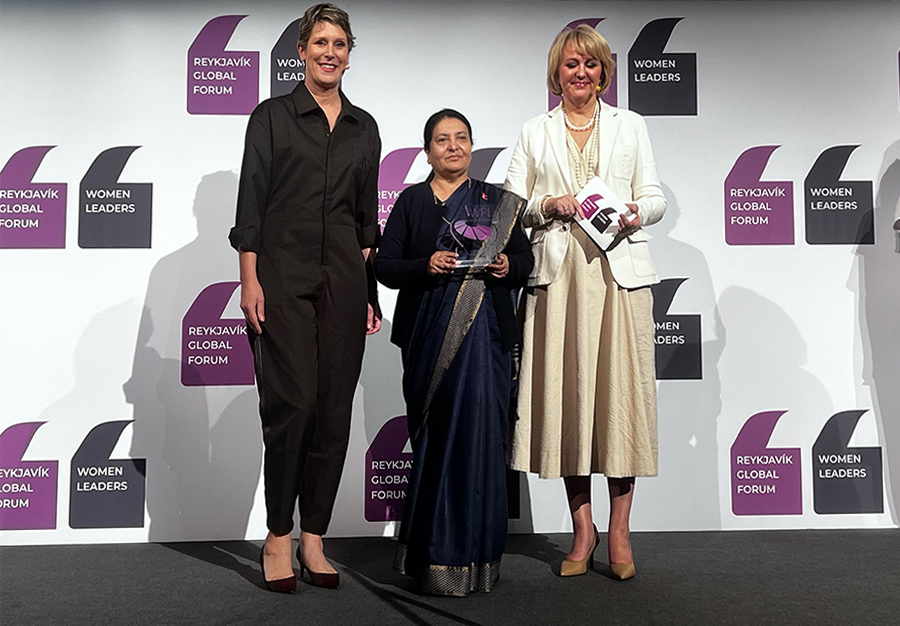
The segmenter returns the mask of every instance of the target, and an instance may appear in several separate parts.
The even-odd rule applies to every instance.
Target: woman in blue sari
[[[434,176],[401,192],[387,222],[374,266],[377,280],[399,292],[393,320],[392,341],[401,348],[404,371],[403,382],[414,461],[405,503],[395,568],[415,578],[423,593],[462,596],[474,591],[489,591],[499,577],[500,559],[505,546],[507,526],[506,475],[506,436],[512,377],[511,350],[519,339],[514,306],[517,289],[524,285],[534,265],[530,245],[517,219],[525,201],[492,185],[467,178],[472,149],[471,126],[461,113],[447,109],[434,114],[425,125],[424,145]]]

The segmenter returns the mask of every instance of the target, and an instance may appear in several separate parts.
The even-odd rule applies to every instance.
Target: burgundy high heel
[[[297,580],[295,576],[275,580],[271,581],[266,579],[265,575],[264,558],[264,548],[261,548],[260,557],[260,565],[266,589],[273,592],[291,594],[295,592],[297,584]]]
[[[324,588],[337,589],[340,583],[340,574],[336,572],[332,573],[316,572],[309,569],[305,564],[301,556],[301,548],[298,546],[296,554],[300,567],[300,578],[302,579],[305,572],[309,574],[312,585]]]

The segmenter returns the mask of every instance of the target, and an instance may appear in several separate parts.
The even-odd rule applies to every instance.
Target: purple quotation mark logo
[[[29,422],[10,426],[0,434],[0,530],[43,529],[55,529],[58,486],[58,461],[23,461],[22,459],[35,433],[45,422]]]
[[[613,106],[618,106],[618,92],[617,87],[618,77],[617,70],[614,70],[611,78],[611,82],[608,90],[602,97],[603,101]],[[574,29],[579,25],[583,24],[595,29],[606,18],[584,18],[569,22],[563,30]],[[561,98],[548,91],[548,110],[551,110],[560,104],[562,100]],[[617,65],[617,56],[614,52],[612,55],[613,60]]]
[[[379,201],[378,220],[382,231],[400,193],[406,188],[410,186],[405,180],[415,159],[422,150],[421,148],[403,148],[391,152],[383,159],[380,167],[378,185]]]
[[[422,148],[402,148],[390,152],[381,162],[378,184],[379,203],[378,220],[382,232],[401,192],[413,183],[405,183],[415,160],[422,151]],[[479,180],[487,180],[496,159],[505,148],[501,147],[474,149],[469,170],[470,177]]]
[[[246,15],[227,15],[212,19],[201,30],[188,51],[187,86],[187,111],[191,114],[250,114],[259,101],[259,52],[243,51],[226,51],[225,48],[239,23]]]
[[[731,466],[732,510],[735,515],[798,515],[802,513],[801,484],[801,457],[799,448],[768,448],[768,442],[779,419],[787,411],[769,411],[755,414],[743,426],[731,448]]]
[[[35,146],[22,149],[15,153],[0,172],[0,248],[65,248],[65,238],[67,185],[63,183],[36,183],[32,182],[38,168],[46,155],[54,146]]]
[[[409,440],[406,416],[399,416],[392,419],[384,424],[366,452],[365,467],[365,519],[370,522],[393,521],[401,520],[413,459],[412,453],[403,451]]]
[[[758,245],[773,244],[792,245],[794,241],[793,194],[793,181],[761,181],[762,175],[772,154],[780,146],[770,145],[750,148],[740,155],[726,178],[724,186],[725,238],[729,245]]]
[[[220,319],[228,303],[240,282],[223,282],[208,286],[200,293],[184,317],[182,324],[182,353],[181,374],[182,384],[186,386],[249,385],[254,383],[253,358],[246,335],[246,322],[243,318]]]

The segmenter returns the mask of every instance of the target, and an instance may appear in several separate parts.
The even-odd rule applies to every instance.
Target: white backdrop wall
[[[634,530],[894,527],[900,480],[900,289],[900,256],[892,226],[900,188],[900,4],[883,2],[591,2],[404,3],[346,1],[358,41],[344,85],[347,95],[378,119],[384,147],[383,192],[423,179],[427,170],[421,153],[407,166],[398,150],[417,148],[426,116],[445,106],[462,110],[473,123],[476,148],[502,148],[493,163],[482,161],[488,181],[501,183],[522,122],[546,109],[545,54],[555,34],[573,20],[592,18],[618,57],[617,104],[629,107],[630,50],[648,23],[678,17],[664,51],[689,54],[663,70],[690,82],[690,58],[696,61],[696,110],[646,116],[670,210],[649,232],[662,278],[682,280],[669,309],[658,335],[686,338],[687,352],[674,354],[675,372],[698,344],[703,366],[689,377],[659,380],[660,476],[637,481]],[[265,536],[260,476],[262,445],[243,335],[221,335],[241,326],[234,287],[238,261],[226,238],[232,219],[247,113],[188,111],[194,40],[213,18],[241,15],[225,48],[250,61],[234,82],[252,103],[270,96],[271,49],[306,5],[282,2],[4,2],[0,6],[0,186],[0,323],[0,527],[3,544],[171,541]],[[403,413],[399,351],[388,342],[394,294],[382,289],[386,328],[369,342],[355,402],[350,447],[330,533],[336,536],[392,534],[396,525],[384,520],[398,471],[383,469],[405,459],[403,444],[385,430],[388,451],[369,449],[384,425]],[[874,243],[841,242],[840,227],[806,208],[806,178],[812,188],[851,188],[841,181],[868,181],[850,194],[864,216],[868,187],[874,197]],[[761,179],[793,183],[766,209],[745,214],[788,220],[768,230],[734,230],[731,189],[777,188],[732,170],[742,153],[773,145]],[[550,532],[569,529],[562,481],[520,480],[521,508],[511,530]],[[809,170],[829,147],[858,146],[828,185]],[[182,362],[191,354],[230,358],[224,368],[193,368]],[[228,341],[227,348],[190,352],[189,339]],[[598,522],[606,515],[605,484],[597,478],[594,492]],[[115,199],[82,199],[81,188],[119,190]],[[123,214],[87,210],[97,203],[135,204]],[[190,328],[212,328],[217,335],[198,337]],[[44,219],[41,226],[21,226],[24,219]],[[836,434],[819,437],[828,422]]]

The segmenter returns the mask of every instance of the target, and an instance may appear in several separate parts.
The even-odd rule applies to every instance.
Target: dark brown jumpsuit
[[[265,451],[264,474],[268,529],[280,536],[292,531],[294,505],[298,498],[302,531],[321,535],[327,532],[346,454],[354,393],[359,378],[365,341],[368,283],[361,249],[378,245],[377,182],[381,146],[376,123],[370,115],[356,107],[341,94],[342,110],[332,132],[324,113],[302,82],[291,94],[262,102],[249,117],[240,181],[236,224],[229,237],[235,249],[257,252],[257,272],[265,300],[265,320],[261,336],[248,329],[255,364]]]

